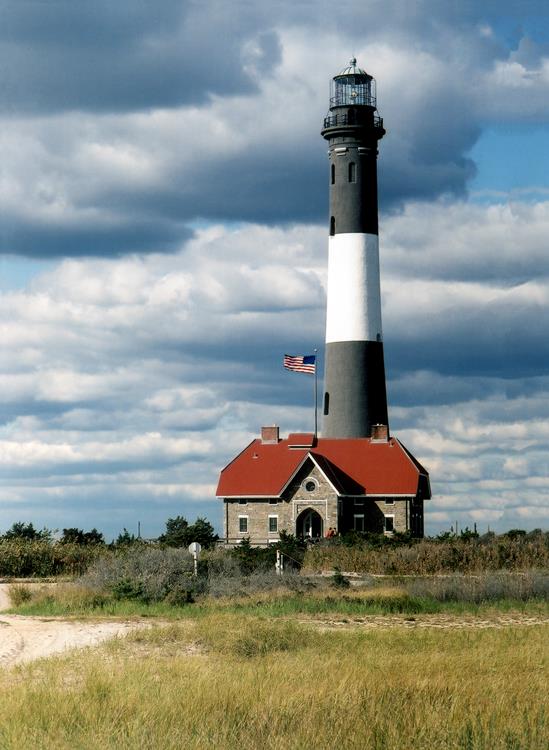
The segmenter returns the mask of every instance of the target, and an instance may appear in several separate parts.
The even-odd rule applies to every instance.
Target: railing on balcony
[[[330,97],[330,106],[347,106],[360,105],[376,107],[376,98],[375,93],[372,93],[369,87],[367,88],[358,86],[354,87],[345,86],[335,88],[335,94]]]
[[[363,113],[358,114],[353,112],[348,112],[344,113],[333,113],[324,118],[324,129],[328,128],[349,125],[356,125],[363,126],[372,123],[375,129],[383,129],[383,118],[376,114],[374,114],[372,120],[365,118]]]

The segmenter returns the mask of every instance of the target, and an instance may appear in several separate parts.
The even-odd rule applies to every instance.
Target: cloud
[[[138,516],[154,535],[169,515],[209,513],[221,520],[213,495],[219,469],[236,455],[265,424],[279,422],[283,433],[312,428],[311,379],[283,371],[281,354],[322,350],[325,320],[326,232],[315,225],[283,227],[245,224],[231,228],[220,225],[199,229],[179,252],[108,259],[67,259],[35,278],[26,289],[4,292],[0,298],[2,354],[0,361],[0,473],[7,497],[2,517],[14,520],[23,512],[50,526],[82,525],[85,519],[113,534]],[[382,240],[384,326],[391,428],[431,471],[435,498],[429,509],[429,531],[446,528],[458,518],[461,523],[497,526],[541,525],[536,511],[547,500],[548,399],[547,352],[541,312],[547,304],[548,284],[539,241],[545,230],[547,205],[526,206],[527,221],[520,210],[446,203],[430,205],[411,203],[404,212],[385,218]],[[513,283],[514,261],[498,240],[515,235],[516,223],[530,226],[519,248],[528,279]],[[426,209],[439,241],[424,231]],[[447,263],[436,263],[440,248],[446,248]]]
[[[22,4],[6,7],[0,41],[0,67],[5,78],[0,93],[0,147],[4,155],[0,185],[2,203],[0,252],[32,257],[117,256],[128,253],[175,252],[189,238],[189,225],[197,222],[324,223],[326,210],[326,147],[318,133],[328,104],[328,81],[353,51],[379,81],[379,106],[389,132],[380,147],[380,196],[383,212],[399,210],[408,201],[465,195],[476,167],[468,154],[485,126],[494,121],[546,122],[549,60],[546,48],[523,34],[514,49],[493,31],[490,8],[449,8],[429,1],[404,10],[401,3],[348,3],[337,19],[327,5],[306,3],[254,7],[238,2],[229,9],[214,0],[199,5],[163,0],[154,11],[131,4],[98,2],[80,14],[71,2],[56,3],[56,10]],[[499,8],[498,14],[513,17],[512,9]]]

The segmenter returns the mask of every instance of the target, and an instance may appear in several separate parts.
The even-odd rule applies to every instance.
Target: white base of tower
[[[363,233],[344,233],[329,237],[326,343],[350,341],[382,341],[380,283],[378,235]]]

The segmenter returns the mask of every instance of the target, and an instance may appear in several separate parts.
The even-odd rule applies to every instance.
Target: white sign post
[[[194,572],[195,578],[198,574],[198,559],[202,548],[199,542],[192,542],[188,548],[189,553],[193,556],[194,562]]]

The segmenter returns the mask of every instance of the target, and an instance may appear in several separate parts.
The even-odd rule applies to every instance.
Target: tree
[[[194,542],[199,542],[203,548],[210,548],[214,546],[218,539],[218,535],[214,531],[212,524],[204,518],[197,518],[194,524],[188,527],[187,532],[189,543]]]
[[[102,533],[98,532],[95,527],[91,531],[87,532],[77,528],[64,529],[59,543],[66,544],[74,544],[83,546],[104,544],[104,538]]]
[[[166,532],[159,537],[159,542],[171,547],[187,547],[193,542],[199,542],[203,548],[208,548],[214,546],[218,538],[214,531],[212,524],[203,518],[197,518],[194,524],[190,525],[185,518],[180,515],[175,518],[170,518],[166,523]]]
[[[35,529],[33,523],[15,522],[9,530],[5,532],[3,539],[23,539],[31,541],[34,541],[38,540],[50,542],[52,539],[52,531],[44,527],[42,530]]]
[[[186,519],[180,515],[174,518],[169,518],[166,522],[166,532],[159,537],[158,541],[170,547],[183,547],[189,544],[187,533],[189,525]]]
[[[139,539],[132,534],[124,527],[123,531],[119,534],[115,542],[115,546],[127,546],[135,544]]]

